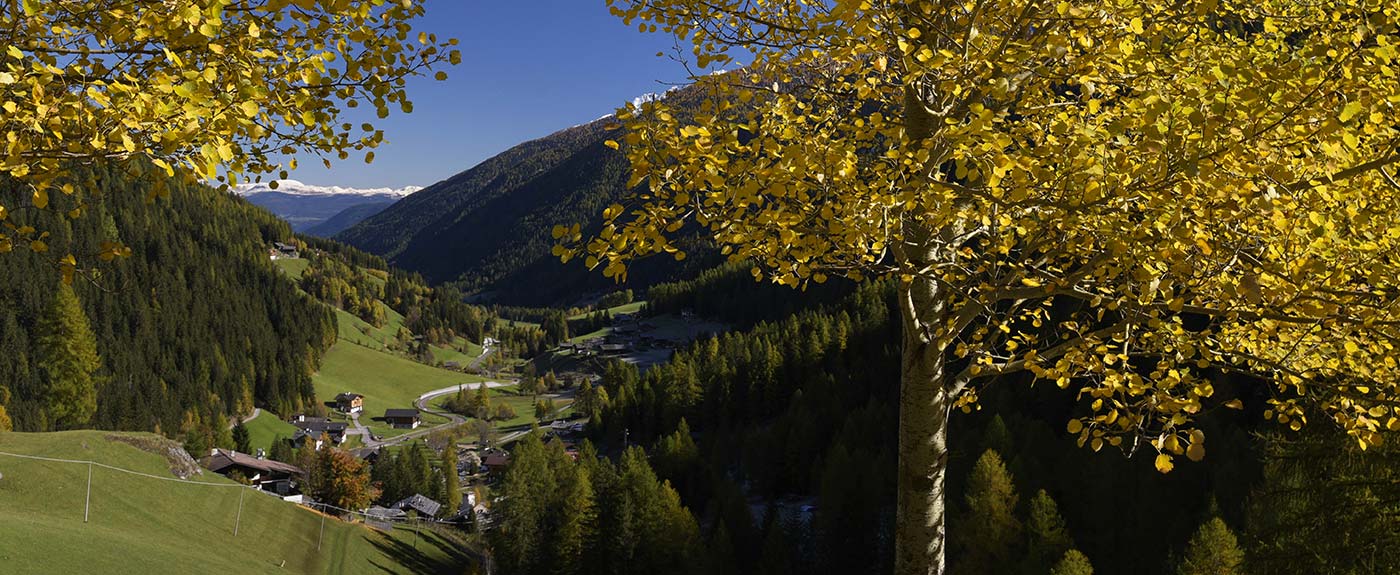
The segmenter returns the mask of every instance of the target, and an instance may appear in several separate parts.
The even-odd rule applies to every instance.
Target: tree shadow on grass
[[[411,535],[408,543],[387,535],[372,539],[372,543],[385,557],[419,575],[456,574],[464,572],[472,559],[466,550],[450,543],[440,536],[425,529],[418,537],[417,548],[413,545]],[[371,562],[377,567],[387,572],[394,572],[377,562]],[[433,546],[442,552],[436,555],[427,553]]]

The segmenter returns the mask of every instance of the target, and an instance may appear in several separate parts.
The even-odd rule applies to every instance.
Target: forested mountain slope
[[[694,280],[653,286],[650,313],[687,309],[747,328],[701,341],[645,373],[618,362],[608,368],[599,387],[580,390],[580,401],[600,450],[613,453],[625,445],[645,445],[659,477],[671,481],[699,522],[712,563],[701,573],[769,573],[768,565],[806,573],[888,572],[893,554],[894,484],[900,330],[891,281],[839,287],[826,293],[784,294],[752,282],[745,265],[733,264],[706,272]],[[1098,573],[1174,574],[1194,532],[1213,518],[1223,518],[1260,573],[1396,572],[1397,553],[1385,543],[1400,539],[1400,483],[1390,469],[1399,450],[1362,452],[1340,432],[1320,427],[1299,435],[1264,425],[1261,413],[1220,408],[1201,415],[1212,455],[1163,475],[1154,468],[1150,449],[1078,446],[1062,424],[1082,399],[1050,383],[1010,377],[980,390],[982,409],[954,413],[949,438],[950,565],[953,573],[1046,573],[1071,548],[1085,553]],[[1229,393],[1248,393],[1237,378],[1218,373],[1213,383]],[[554,540],[546,527],[539,536]]]
[[[11,223],[50,230],[49,253],[42,256],[20,249],[5,255],[0,270],[0,385],[10,392],[0,394],[17,430],[40,431],[62,426],[214,434],[226,427],[224,417],[260,405],[289,414],[312,399],[311,376],[325,350],[336,340],[332,311],[301,292],[269,263],[269,244],[292,238],[288,224],[234,196],[203,187],[173,185],[169,197],[146,203],[147,186],[96,167],[82,193],[102,199],[90,202],[81,218],[61,220],[54,215],[71,209],[72,198],[55,194],[56,212],[10,214]],[[64,409],[54,389],[55,374],[64,369],[53,349],[87,338],[96,345],[95,412],[67,423],[55,422],[55,409]],[[58,253],[94,254],[102,241],[120,240],[132,248],[132,257],[101,266],[102,276],[95,283],[79,279],[71,287],[82,312],[61,314],[60,277],[52,262]],[[20,205],[29,192],[21,184],[0,181],[0,194],[8,205]],[[89,324],[91,337],[76,331],[56,336],[54,317],[62,317],[67,325]]]
[[[414,194],[336,236],[340,240],[387,258],[392,264],[424,275],[431,283],[450,282],[465,293],[481,295],[481,299],[509,305],[571,305],[584,293],[612,288],[613,282],[575,262],[563,267],[550,252],[553,244],[551,229],[556,224],[594,226],[604,208],[623,197],[630,171],[624,155],[605,146],[613,120],[608,117],[516,146],[468,170]],[[631,271],[628,286],[641,287],[693,273],[716,263],[703,248],[682,263],[662,258],[642,262]],[[688,90],[678,90],[667,97],[675,100],[695,97]]]

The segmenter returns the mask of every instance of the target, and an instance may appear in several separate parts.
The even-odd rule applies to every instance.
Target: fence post
[[[236,517],[234,533],[235,538],[238,534],[239,528],[241,521],[241,512],[243,504],[243,500],[246,489],[240,487],[240,495],[238,511]]]
[[[318,539],[317,550],[319,551],[321,548],[322,540],[324,532],[325,519],[326,513],[323,505],[322,504],[321,515],[321,520],[320,531],[318,535]]]
[[[84,519],[84,523],[87,523],[89,519],[90,499],[92,474],[92,462],[88,461],[88,474],[85,500]]]

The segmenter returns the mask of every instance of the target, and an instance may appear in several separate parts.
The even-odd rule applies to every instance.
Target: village
[[[358,448],[348,451],[366,464],[373,465],[389,450],[400,449],[414,442],[426,445],[435,459],[457,461],[455,471],[462,496],[460,508],[452,509],[424,493],[414,493],[390,502],[381,502],[358,509],[339,509],[304,492],[308,470],[293,464],[274,459],[262,448],[249,453],[215,447],[198,462],[208,470],[287,501],[324,511],[330,509],[350,518],[358,517],[373,528],[392,531],[394,525],[411,521],[454,525],[471,531],[490,527],[490,503],[484,496],[510,465],[511,454],[492,433],[486,440],[459,442],[460,433],[452,433],[466,422],[459,417],[451,423],[382,441],[370,440],[375,446]],[[356,433],[353,424],[328,418],[298,414],[287,421],[297,430],[291,438],[283,439],[290,448],[314,451],[341,447]],[[525,430],[514,433],[508,438],[513,440],[531,432],[541,433],[547,442],[560,441],[573,459],[578,457],[577,445],[585,430],[585,421],[562,418],[532,424]],[[424,421],[418,408],[385,408],[377,419],[397,429],[419,430]],[[345,391],[335,397],[336,413],[342,416],[359,416],[365,413],[364,395]],[[444,450],[453,450],[454,457],[444,457]]]
[[[247,452],[215,447],[197,461],[206,469],[292,503],[324,511],[386,531],[407,523],[449,525],[473,532],[491,528],[492,487],[497,486],[511,463],[510,445],[530,433],[539,433],[544,443],[559,442],[570,458],[577,459],[588,420],[572,408],[577,382],[604,385],[597,375],[569,372],[564,387],[535,401],[538,408],[556,399],[570,402],[550,412],[538,411],[524,422],[514,417],[496,420],[453,413],[443,399],[458,395],[519,386],[520,381],[466,383],[425,393],[408,405],[372,405],[365,394],[342,389],[316,413],[298,413],[284,419],[292,430],[290,437],[276,436],[270,448],[249,448]],[[425,447],[429,458],[438,462],[455,462],[455,480],[461,503],[455,508],[439,500],[441,494],[414,492],[388,500],[382,498],[357,509],[344,509],[316,499],[307,484],[312,471],[289,461],[301,453],[334,449],[348,453],[371,469],[383,458],[419,446]],[[687,313],[680,317],[642,318],[637,312],[614,315],[610,325],[596,333],[561,343],[552,353],[571,360],[626,361],[644,368],[667,361],[673,353],[695,339],[722,331],[724,325],[702,321]],[[457,361],[441,363],[440,369],[457,372],[469,371],[492,351],[495,341],[488,339],[480,357],[470,368]],[[269,251],[273,259],[293,260],[299,256],[295,245],[277,244]]]

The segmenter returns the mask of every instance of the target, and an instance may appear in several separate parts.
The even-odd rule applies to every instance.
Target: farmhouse
[[[277,461],[256,457],[234,451],[214,448],[210,456],[200,461],[204,467],[216,473],[229,477],[236,473],[259,489],[285,496],[294,491],[295,486],[294,482],[304,474],[303,470],[295,466]]]
[[[395,428],[404,429],[412,429],[418,427],[421,423],[420,412],[416,409],[386,409],[384,416],[384,420],[390,425]]]
[[[337,409],[347,414],[354,413],[359,413],[363,411],[363,396],[357,393],[343,392],[335,397]]]
[[[511,456],[507,453],[489,453],[482,461],[483,466],[485,466],[490,474],[495,474],[504,472],[509,465]]]
[[[279,242],[275,242],[270,252],[271,259],[275,260],[280,259],[295,259],[300,257],[299,248],[295,245]]]
[[[421,516],[430,517],[436,515],[441,508],[441,504],[420,494],[414,494],[392,505],[391,507],[406,512],[410,510],[414,510]]]
[[[335,446],[346,442],[348,425],[343,422],[333,422],[325,418],[308,417],[300,414],[292,419],[291,424],[298,429],[292,438],[293,443],[299,447],[303,445],[310,440],[317,450],[323,446],[321,438],[324,434]]]

